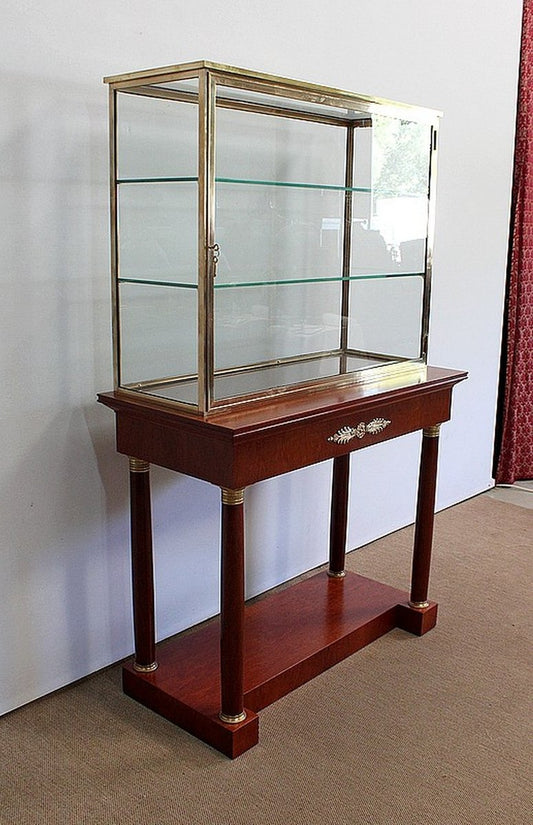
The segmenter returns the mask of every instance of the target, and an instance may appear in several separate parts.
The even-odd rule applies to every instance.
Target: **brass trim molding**
[[[429,607],[429,601],[418,601],[420,602],[413,601],[409,601],[409,607],[416,609],[424,609],[428,607]]]
[[[438,438],[440,434],[440,423],[423,429],[423,436],[429,438]]]
[[[244,501],[244,487],[239,487],[235,490],[232,490],[227,487],[220,487],[220,496],[223,504],[231,504],[229,505],[242,504]]]
[[[339,444],[346,444],[356,437],[361,439],[368,434],[375,434],[381,432],[392,423],[390,420],[382,418],[374,418],[367,424],[361,421],[355,428],[348,425],[344,426],[332,435],[327,438],[328,442],[333,442]]]
[[[137,473],[141,473],[148,472],[150,468],[149,463],[143,460],[132,457],[129,457],[129,468],[130,472]]]
[[[149,665],[141,665],[136,662],[133,662],[133,669],[138,672],[145,673],[151,672],[155,671],[158,667],[158,663],[154,662]]]
[[[243,711],[239,714],[235,715],[230,715],[220,712],[219,715],[220,720],[227,724],[237,724],[243,721],[247,718],[246,711]]]

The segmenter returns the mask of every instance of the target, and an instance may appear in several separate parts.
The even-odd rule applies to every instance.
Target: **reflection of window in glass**
[[[368,230],[361,222],[355,221],[352,230],[352,275],[368,275],[379,274],[384,275],[393,274],[395,267],[391,252],[382,234],[374,228]]]
[[[428,125],[376,115],[373,120],[374,139],[373,154],[373,179],[375,190],[382,196],[428,196],[428,167],[430,144],[430,129]]]
[[[372,161],[373,196],[372,228],[380,233],[393,259],[404,272],[424,272],[428,213],[428,179],[431,127],[427,125],[383,116],[376,116],[373,120],[374,139]]]

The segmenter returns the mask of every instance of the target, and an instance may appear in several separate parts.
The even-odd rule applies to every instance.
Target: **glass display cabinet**
[[[365,382],[401,381],[424,376],[428,333],[438,112],[203,61],[110,78],[112,218],[116,389],[172,402],[202,415],[219,406],[306,388]]]
[[[422,636],[436,624],[437,606],[428,596],[440,424],[450,419],[453,387],[467,374],[426,364],[429,314],[438,112],[201,61],[110,78],[112,246],[115,388],[97,398],[115,412],[117,451],[129,457],[131,536],[135,654],[123,669],[124,692],[233,758],[258,742],[259,710],[396,627]],[[149,468],[152,463],[220,487],[220,616],[191,632],[156,644]],[[329,459],[333,465],[328,567],[251,603],[245,600],[244,504],[247,486]],[[417,431],[423,431],[410,589],[407,593],[345,569],[350,459],[354,451]]]

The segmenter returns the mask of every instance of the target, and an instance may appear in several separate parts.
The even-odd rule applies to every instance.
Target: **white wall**
[[[160,0],[152,5],[140,0],[49,0],[3,0],[0,12],[1,117],[1,383],[0,712],[4,712],[129,654],[132,648],[130,601],[126,459],[114,453],[113,414],[95,403],[95,392],[112,388],[108,259],[106,90],[100,80],[104,75],[204,58],[445,110],[441,133],[430,362],[470,370],[470,380],[456,390],[453,423],[444,427],[441,456],[439,506],[447,506],[489,487],[507,237],[521,8],[521,0],[402,0],[310,0],[233,0]],[[153,475],[154,519],[157,553],[159,635],[166,636],[218,610],[218,491],[210,486],[154,468]],[[255,486],[247,493],[248,590],[255,593],[326,559],[330,467],[326,464]],[[416,435],[355,455],[353,465],[350,546],[356,546],[413,520],[418,443]]]

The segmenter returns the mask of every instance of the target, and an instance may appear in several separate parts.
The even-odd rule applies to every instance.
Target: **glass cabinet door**
[[[141,387],[147,392],[166,395],[181,402],[197,404],[198,226],[198,81],[188,80],[173,84],[174,99],[164,99],[141,94],[118,92],[116,108],[117,172],[116,200],[117,222],[117,309],[119,316],[119,365],[120,385],[129,388]]]
[[[255,100],[263,106],[252,111],[224,107],[224,97],[216,113],[215,202],[215,233],[220,252],[214,289],[215,400],[314,379],[337,371],[328,354],[339,349],[340,344],[345,158],[345,131],[337,125],[273,114],[273,101],[265,95]]]
[[[236,105],[240,89],[221,87],[217,97],[215,144],[215,237],[220,250],[214,290],[214,397],[215,401],[421,358],[425,300],[431,125],[390,116],[286,100],[279,101],[266,94],[241,92],[241,110]]]

